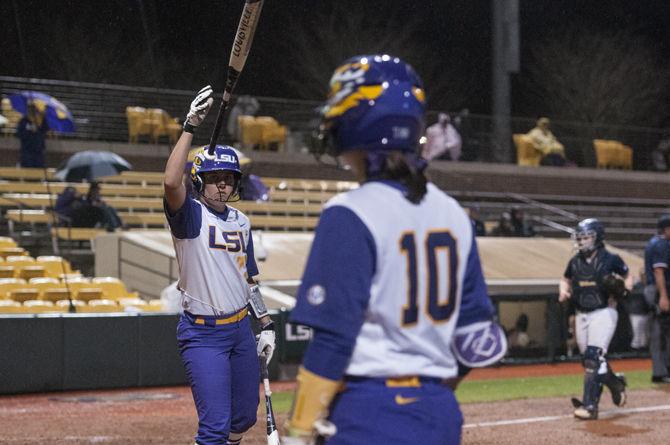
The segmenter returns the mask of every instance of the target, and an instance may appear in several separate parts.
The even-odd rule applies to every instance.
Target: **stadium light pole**
[[[16,2],[16,0],[12,0],[12,5],[14,12],[15,24],[16,24],[19,47],[21,54],[23,72],[23,76],[29,76],[27,68],[27,62],[22,32],[20,23],[19,12]]]
[[[493,157],[495,161],[507,163],[512,161],[511,144],[512,135],[511,124],[511,92],[510,73],[518,72],[520,67],[519,44],[519,0],[492,0],[493,19],[492,48],[493,55],[492,59],[493,123],[493,136],[491,142],[493,146]]]
[[[160,87],[161,85],[161,80],[159,77],[155,61],[153,48],[153,44],[151,38],[148,21],[146,15],[146,11],[144,3],[142,0],[138,0],[143,29],[144,31],[148,54],[149,61],[152,71],[154,83],[155,86]]]

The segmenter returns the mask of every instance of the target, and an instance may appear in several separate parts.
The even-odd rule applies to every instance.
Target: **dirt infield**
[[[39,394],[0,397],[0,444],[103,444],[122,445],[159,444],[192,445],[197,419],[189,389],[184,387],[158,388]],[[622,409],[614,407],[606,393],[601,404],[601,419],[594,422],[580,422],[571,418],[571,406],[567,398],[552,398],[466,404],[462,407],[465,417],[463,444],[473,445],[526,443],[531,437],[535,443],[558,444],[628,444],[632,443],[665,444],[670,436],[670,388],[660,387],[650,390],[630,391],[628,406]],[[469,378],[475,379],[582,373],[579,364],[561,364],[495,368],[474,372]],[[264,415],[261,407],[257,424],[244,440],[244,445],[265,444]],[[649,360],[627,360],[614,363],[614,368],[619,370],[649,369]],[[277,391],[291,389],[292,383],[274,383],[273,390]],[[283,424],[284,416],[279,415],[278,423]]]

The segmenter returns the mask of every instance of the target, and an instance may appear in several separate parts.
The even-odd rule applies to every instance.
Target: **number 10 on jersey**
[[[402,311],[402,320],[403,326],[411,325],[417,323],[419,318],[418,277],[418,261],[424,261],[427,277],[424,313],[434,322],[443,322],[448,321],[454,310],[458,284],[457,280],[458,256],[457,243],[449,231],[435,231],[427,233],[424,239],[423,258],[418,258],[417,241],[414,232],[405,232],[399,241],[400,249],[407,261],[407,302]],[[442,252],[446,253],[447,267],[440,267],[438,256]],[[446,286],[440,286],[441,280],[446,280]]]

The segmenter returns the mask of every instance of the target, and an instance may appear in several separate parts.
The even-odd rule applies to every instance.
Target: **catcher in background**
[[[178,288],[181,293],[182,314],[177,327],[178,344],[197,410],[199,421],[196,445],[240,444],[244,432],[255,424],[259,397],[259,355],[264,352],[269,362],[275,343],[273,326],[253,277],[258,274],[249,219],[227,203],[237,200],[241,176],[240,163],[235,150],[230,147],[217,145],[211,155],[205,147],[194,156],[190,177],[195,197],[188,195],[182,178],[194,132],[204,119],[212,103],[212,90],[209,86],[202,89],[192,103],[184,125],[184,129],[167,162],[164,183],[165,194],[164,203],[179,266]],[[256,345],[247,312],[259,320],[262,330]]]
[[[569,298],[576,308],[575,321],[575,334],[585,371],[582,401],[572,398],[575,409],[574,416],[583,420],[598,419],[598,407],[603,385],[607,386],[611,393],[613,403],[617,406],[622,406],[626,403],[625,380],[622,376],[614,374],[606,359],[606,354],[617,325],[618,314],[616,308],[617,300],[624,298],[632,287],[632,277],[627,266],[619,256],[606,250],[604,246],[605,229],[597,219],[591,218],[580,221],[573,235],[578,252],[569,262],[559,286],[559,302],[566,302]]]
[[[424,124],[424,92],[420,79],[409,65],[389,55],[354,56],[336,69],[330,83],[329,99],[323,109],[320,140],[354,172],[362,187],[335,197],[325,205],[315,235],[290,322],[311,326],[315,333],[298,374],[298,386],[282,445],[311,444],[319,434],[330,445],[385,445],[394,443],[432,445],[454,445],[460,443],[463,418],[452,388],[469,367],[486,366],[502,358],[507,350],[504,332],[494,320],[494,309],[486,290],[471,221],[457,202],[425,179],[426,161],[417,153]]]

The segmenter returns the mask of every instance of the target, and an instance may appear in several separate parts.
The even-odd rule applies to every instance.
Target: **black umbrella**
[[[79,182],[85,180],[91,182],[103,176],[111,176],[116,175],[123,171],[132,170],[131,164],[117,154],[107,151],[82,151],[73,155],[64,163],[59,168],[55,175],[57,179],[70,182]]]

